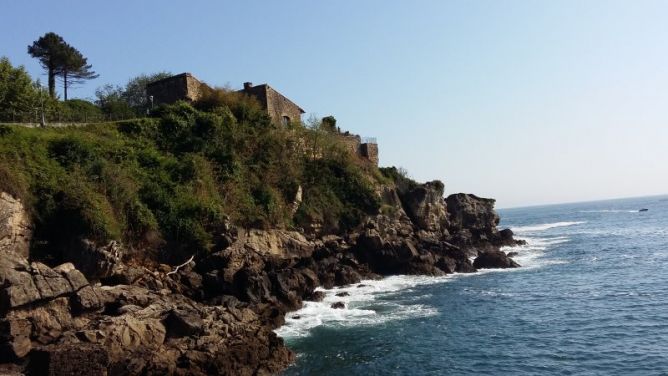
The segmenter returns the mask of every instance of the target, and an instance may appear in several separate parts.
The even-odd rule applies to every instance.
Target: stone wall
[[[204,84],[189,73],[183,73],[178,75],[166,78],[147,85],[147,96],[153,96],[153,104],[172,103],[181,100],[189,101],[191,102],[197,100],[200,96],[202,87]]]
[[[240,92],[256,98],[271,118],[273,123],[278,124],[284,124],[292,122],[301,122],[301,114],[305,112],[299,106],[277,91],[268,85],[264,84],[253,86],[251,82],[245,82],[244,87]]]
[[[378,147],[377,143],[362,143],[362,138],[358,135],[347,133],[342,133],[338,135],[340,141],[350,153],[369,161],[377,166],[379,162],[378,153]]]
[[[378,149],[378,144],[376,143],[364,143],[360,145],[361,156],[362,156],[370,161],[375,165],[377,166],[379,162]]]
[[[303,111],[300,107],[272,88],[268,86],[266,95],[267,103],[267,112],[275,123],[280,124],[284,123],[285,121],[290,122],[301,122],[301,115]]]
[[[339,138],[341,142],[350,153],[357,155],[361,155],[361,137],[358,135],[356,135],[345,133],[339,134]]]

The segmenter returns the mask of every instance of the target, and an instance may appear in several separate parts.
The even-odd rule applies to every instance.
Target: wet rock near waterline
[[[480,253],[478,257],[474,261],[473,266],[478,269],[489,268],[515,268],[521,266],[509,257],[503,252],[498,250],[496,251],[487,251]]]
[[[330,307],[334,309],[344,309],[346,307],[344,302],[339,301],[331,304]]]
[[[71,262],[52,268],[36,261],[30,262],[14,251],[0,260],[0,295],[3,311],[0,326],[6,334],[0,335],[0,354],[2,361],[24,364],[33,355],[45,365],[47,374],[70,368],[58,366],[58,359],[78,360],[72,349],[80,348],[105,369],[106,374],[276,374],[294,360],[294,355],[272,331],[285,323],[286,315],[302,306],[304,300],[323,301],[326,293],[315,288],[358,284],[361,280],[399,273],[434,275],[475,271],[475,267],[514,267],[514,260],[493,253],[499,246],[516,244],[511,230],[497,231],[498,218],[493,211],[493,201],[470,195],[456,195],[449,205],[437,183],[412,186],[400,192],[393,188],[384,188],[382,197],[394,207],[382,214],[369,217],[358,227],[344,234],[307,236],[296,231],[223,229],[226,238],[217,242],[213,252],[199,255],[176,271],[174,267],[156,262],[143,264],[132,258],[122,245],[113,243],[101,246],[88,242],[66,254]],[[81,359],[82,370],[94,375],[99,369]],[[470,262],[469,255],[482,249],[475,265]],[[330,304],[333,309],[346,309],[345,301]],[[175,258],[175,265],[181,265],[191,255]],[[338,297],[345,297],[347,292],[338,292]]]

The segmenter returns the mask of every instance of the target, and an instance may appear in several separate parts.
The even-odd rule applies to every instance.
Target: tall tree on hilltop
[[[65,43],[62,65],[57,70],[57,75],[62,80],[64,92],[64,100],[68,100],[68,89],[77,84],[81,84],[87,80],[91,80],[100,76],[91,70],[93,65],[88,64],[86,58],[75,48]]]
[[[49,94],[53,99],[56,96],[55,91],[56,80],[59,70],[62,66],[65,58],[67,44],[65,42],[62,37],[52,32],[49,32],[35,41],[28,48],[28,53],[33,57],[38,59],[42,68],[46,70],[48,77],[48,82]]]
[[[87,80],[93,79],[99,76],[92,70],[92,65],[88,64],[87,59],[77,49],[66,43],[62,37],[50,31],[35,41],[28,48],[28,53],[39,60],[41,66],[47,71],[48,77],[49,94],[52,98],[56,98],[55,88],[57,76],[62,80],[64,92],[64,99],[67,100],[68,88],[75,84],[80,84]]]

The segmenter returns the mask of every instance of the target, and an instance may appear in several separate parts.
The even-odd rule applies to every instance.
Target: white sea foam
[[[450,280],[452,276],[437,277],[397,275],[377,280],[364,280],[358,284],[340,287],[327,290],[320,288],[316,289],[325,292],[325,299],[321,302],[305,302],[303,308],[286,316],[286,324],[275,331],[278,335],[284,337],[300,337],[308,335],[311,329],[323,325],[334,327],[344,327],[381,324],[389,321],[432,316],[438,313],[436,309],[428,305],[416,303],[427,296],[410,296],[405,299],[387,299],[398,292],[408,291],[416,286],[440,283]],[[342,309],[331,308],[331,304],[336,302],[344,302],[346,307]],[[348,293],[348,296],[335,296],[341,293]]]
[[[583,221],[573,221],[571,222],[561,222],[541,224],[527,226],[523,226],[511,228],[512,232],[523,233],[535,232],[544,231],[553,228],[570,226],[587,223]]]
[[[433,316],[439,313],[435,308],[423,303],[428,300],[429,295],[403,294],[419,286],[449,282],[455,278],[467,277],[481,274],[520,271],[563,262],[559,260],[541,258],[546,250],[552,246],[568,241],[568,237],[520,237],[527,241],[526,245],[514,247],[503,247],[505,252],[518,252],[513,258],[523,267],[518,269],[484,269],[476,273],[462,274],[457,273],[441,277],[400,275],[387,277],[379,280],[365,280],[357,284],[329,289],[317,288],[326,293],[323,302],[305,302],[301,310],[286,315],[286,323],[275,331],[280,337],[291,338],[308,336],[313,328],[323,325],[335,328],[382,324],[389,321]],[[562,222],[556,225],[551,223],[548,228],[581,223],[582,222]],[[344,302],[345,308],[336,310],[330,306],[336,302]],[[336,296],[346,292],[348,296]]]
[[[601,210],[582,210],[578,212],[583,213],[637,213],[640,211],[636,210],[629,210],[609,209],[603,209]]]
[[[548,259],[544,258],[545,251],[551,247],[568,241],[570,239],[564,236],[546,237],[517,237],[517,239],[525,240],[527,244],[521,246],[509,247],[502,247],[502,250],[506,252],[515,252],[518,254],[512,257],[515,261],[521,265],[522,269],[542,267],[543,266],[563,263],[563,261],[552,258]],[[519,270],[517,269],[502,269],[505,271]]]

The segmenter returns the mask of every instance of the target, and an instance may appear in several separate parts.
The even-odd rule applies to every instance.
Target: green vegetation
[[[109,85],[104,85],[96,90],[97,104],[108,119],[126,119],[136,117],[142,117],[146,115],[147,111],[151,109],[151,105],[148,101],[146,94],[146,87],[149,83],[163,79],[173,75],[168,72],[161,72],[152,74],[142,74],[130,79],[124,87]]]
[[[289,128],[273,126],[258,104],[249,98],[219,89],[211,92],[194,107],[184,102],[157,108],[149,118],[79,127],[35,129],[0,125],[0,189],[23,199],[32,212],[36,223],[33,254],[57,260],[62,249],[81,236],[101,241],[119,239],[133,247],[164,252],[162,256],[177,257],[214,248],[227,220],[245,227],[270,228],[310,227],[315,223],[329,231],[335,232],[357,225],[364,216],[379,210],[379,200],[374,191],[375,184],[383,179],[376,168],[358,160],[343,149],[331,133],[323,131],[319,122],[307,127],[294,125]],[[293,215],[293,201],[300,186],[303,191],[303,201]]]
[[[2,57],[0,60],[0,120],[10,120],[17,117],[17,114],[29,113],[40,105],[40,89],[35,85],[23,66],[14,67],[7,57]]]
[[[409,191],[417,187],[418,183],[414,180],[409,177],[407,172],[404,168],[390,167],[383,167],[378,169],[383,177],[387,179],[401,191],[404,192]]]
[[[99,77],[92,69],[92,65],[88,64],[87,60],[82,53],[72,46],[65,42],[62,37],[52,32],[48,32],[28,46],[28,53],[33,57],[39,60],[40,64],[47,73],[48,77],[48,82],[49,94],[52,99],[56,99],[55,90],[55,84],[56,78],[60,78],[62,82],[64,91],[64,98],[67,102],[68,96],[68,89],[74,84],[80,84],[87,80]]]
[[[105,85],[96,91],[96,103],[80,99],[73,99],[62,101],[50,97],[38,82],[34,82],[23,66],[14,67],[7,57],[1,57],[0,62],[0,122],[15,123],[41,123],[43,113],[45,123],[86,123],[110,121],[145,117],[150,107],[145,95],[146,85],[152,81],[167,77],[172,74],[165,72],[150,74],[143,74],[130,79],[124,87]]]

